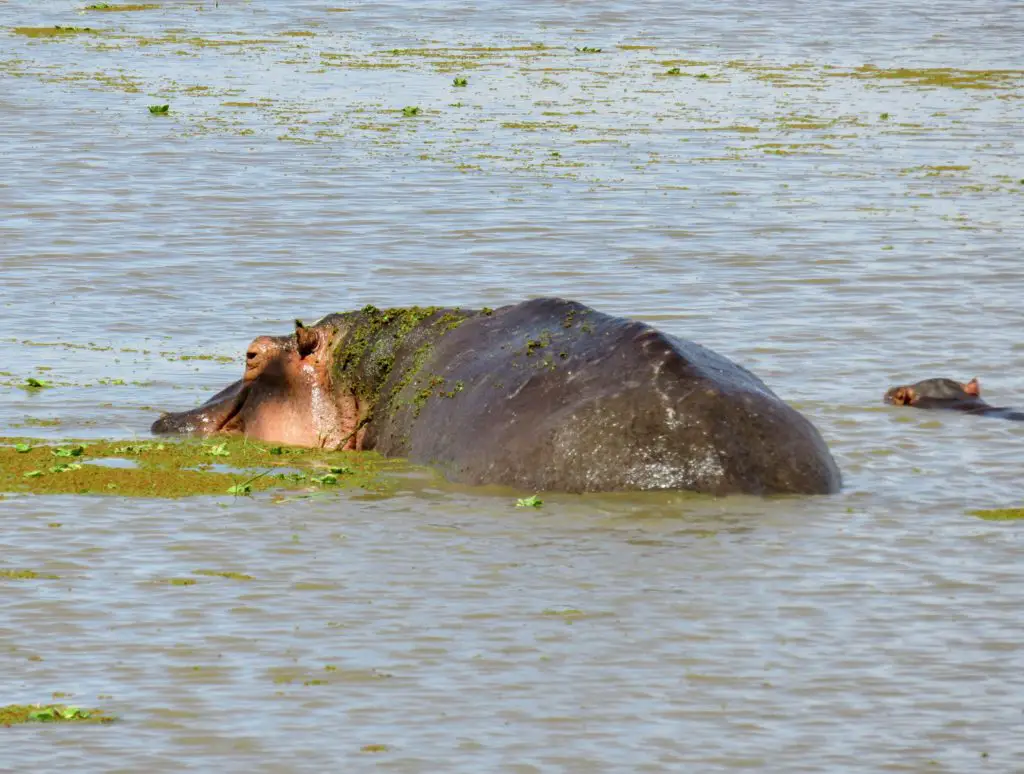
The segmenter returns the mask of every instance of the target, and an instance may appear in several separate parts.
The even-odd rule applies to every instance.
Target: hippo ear
[[[980,385],[977,378],[973,378],[971,381],[963,385],[962,386],[965,393],[976,397],[980,397]]]
[[[300,320],[296,320],[296,344],[300,357],[305,357],[311,354],[316,350],[319,343],[319,337],[314,329],[306,328]]]
[[[892,391],[891,403],[895,405],[912,405],[914,402],[916,397],[913,388],[908,386],[900,387]]]

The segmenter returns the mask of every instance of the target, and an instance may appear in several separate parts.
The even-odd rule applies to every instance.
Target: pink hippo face
[[[152,427],[153,433],[183,433],[205,436],[217,434],[241,435],[255,440],[301,446],[334,449],[360,449],[362,437],[358,401],[353,393],[336,389],[331,377],[332,348],[339,331],[331,324],[319,324],[307,328],[297,321],[294,335],[277,337],[261,336],[254,340],[247,349],[244,376],[196,409],[163,415]]]

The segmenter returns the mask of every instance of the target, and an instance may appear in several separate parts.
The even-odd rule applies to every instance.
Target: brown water
[[[30,569],[60,578],[0,582],[0,704],[45,701],[56,691],[120,715],[116,725],[0,729],[0,769],[110,771],[603,771],[1024,771],[1024,652],[1021,647],[1021,524],[980,521],[967,510],[1020,504],[1024,430],[1019,423],[883,408],[879,399],[889,384],[934,375],[980,379],[992,403],[1024,405],[1021,244],[1024,237],[1024,12],[1016,2],[773,2],[770,17],[749,3],[557,2],[416,3],[188,2],[128,13],[79,12],[83,2],[0,3],[0,436],[142,438],[159,409],[191,407],[238,375],[248,340],[336,310],[417,303],[486,306],[554,293],[657,324],[747,365],[820,427],[846,476],[841,496],[803,500],[695,500],[677,496],[549,497],[540,511],[516,509],[510,496],[460,489],[414,474],[389,498],[348,495],[275,503],[269,497],[174,500],[9,496],[0,502],[0,569]],[[58,24],[92,29],[41,37],[12,30]],[[32,375],[56,386],[28,393],[17,386]],[[245,573],[251,580],[194,574],[198,570]],[[148,105],[171,104],[169,116],[150,115]]]

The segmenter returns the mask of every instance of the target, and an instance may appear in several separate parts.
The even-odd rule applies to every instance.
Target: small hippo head
[[[919,406],[930,403],[940,404],[942,403],[973,402],[980,398],[980,385],[976,377],[966,384],[945,378],[934,378],[917,382],[911,385],[903,385],[890,388],[884,396],[884,402],[895,405]]]
[[[184,433],[204,436],[219,433],[241,435],[258,440],[308,447],[341,448],[357,448],[358,408],[354,395],[336,395],[332,381],[330,364],[337,331],[333,325],[323,323],[308,327],[297,321],[294,335],[276,337],[262,336],[254,340],[247,349],[244,375],[198,408],[189,411],[165,414],[152,425],[153,433]]]

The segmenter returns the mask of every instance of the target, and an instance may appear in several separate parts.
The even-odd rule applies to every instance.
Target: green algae
[[[858,79],[887,80],[895,80],[904,81],[916,86],[927,87],[941,87],[959,89],[992,89],[1012,87],[1024,78],[1024,70],[1001,69],[983,70],[974,70],[951,68],[881,68],[868,63],[852,70],[825,72],[828,77],[846,77]]]
[[[0,491],[39,494],[81,494],[171,498],[201,495],[239,495],[239,487],[249,492],[325,485],[324,475],[335,476],[330,487],[338,489],[357,488],[380,491],[390,486],[380,475],[394,464],[374,454],[272,446],[232,437],[214,444],[190,439],[174,442],[150,443],[126,443],[122,441],[105,441],[57,447],[41,444],[30,447],[19,439],[0,438]],[[211,459],[228,459],[231,472],[215,469]],[[105,460],[130,461],[135,464],[125,467],[100,464]],[[53,462],[57,455],[74,458],[74,462]],[[330,470],[347,471],[343,476]]]
[[[99,31],[86,27],[74,27],[57,25],[52,27],[16,27],[12,30],[15,34],[27,37],[41,39],[48,39],[63,38],[81,34],[95,34]]]
[[[116,717],[98,709],[88,709],[61,704],[32,704],[28,705],[8,705],[0,708],[0,725],[7,727],[18,724],[38,722],[70,722],[109,723],[115,721]]]
[[[1024,508],[1005,508],[1003,509],[989,509],[973,510],[968,512],[969,514],[988,521],[1009,521],[1024,520]]]
[[[0,579],[18,580],[41,579],[59,579],[59,576],[50,574],[41,574],[31,570],[22,570],[0,569]]]
[[[129,12],[160,9],[160,4],[119,4],[97,3],[92,5],[86,6],[84,10],[89,11],[112,12]]]
[[[237,572],[229,571],[203,570],[195,570],[192,574],[209,577],[220,577],[228,579],[247,581],[253,580],[253,576]]]

